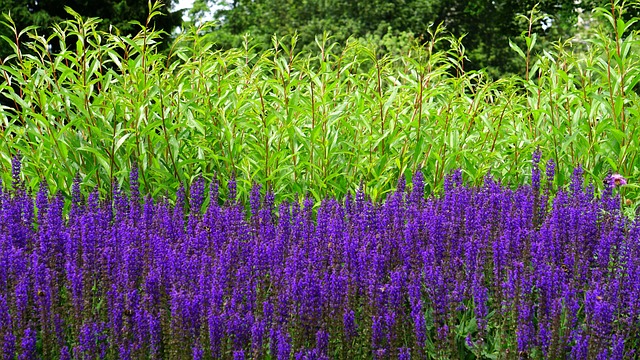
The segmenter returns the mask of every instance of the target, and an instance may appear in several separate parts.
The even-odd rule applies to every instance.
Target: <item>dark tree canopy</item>
[[[140,30],[140,26],[130,23],[137,20],[140,24],[145,24],[149,11],[149,0],[103,0],[99,1],[87,0],[0,0],[0,11],[4,13],[10,13],[12,19],[16,24],[18,31],[30,25],[35,25],[39,27],[38,34],[47,35],[51,33],[50,27],[56,23],[73,17],[64,10],[66,5],[85,18],[94,17],[102,19],[99,28],[106,30],[111,26],[118,29],[122,35],[135,34]],[[171,12],[168,8],[179,0],[167,0],[161,9],[163,15],[155,17],[152,24],[156,29],[163,30],[169,33],[182,23],[182,11]],[[0,46],[0,56],[5,57],[12,50],[3,42]],[[10,29],[4,26],[0,26],[0,34],[12,38]]]
[[[448,32],[456,37],[465,36],[462,43],[467,50],[468,61],[464,66],[471,69],[487,68],[496,75],[518,71],[513,52],[509,46],[509,39],[517,39],[529,26],[517,16],[528,15],[534,7],[542,14],[546,14],[554,22],[552,27],[543,29],[539,22],[535,31],[553,41],[570,34],[576,21],[576,7],[588,9],[603,2],[596,0],[583,0],[579,5],[573,0],[303,0],[284,0],[280,1],[262,0],[197,0],[192,15],[196,15],[208,6],[215,6],[216,10],[214,16],[219,23],[214,40],[221,48],[239,46],[243,35],[249,33],[259,47],[268,47],[272,34],[283,35],[299,34],[298,46],[303,47],[313,43],[316,36],[328,30],[336,41],[342,42],[351,37],[360,38],[370,36],[381,38],[389,35],[410,34],[417,40],[428,38],[428,28],[434,24],[443,24]]]

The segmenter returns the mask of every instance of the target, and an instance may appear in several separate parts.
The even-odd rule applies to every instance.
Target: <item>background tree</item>
[[[304,1],[290,0],[277,1],[263,0],[196,0],[191,16],[195,19],[201,18],[207,8],[214,7],[218,9],[213,14],[218,23],[212,38],[220,48],[227,48],[240,46],[244,34],[249,33],[258,49],[269,47],[272,34],[285,35],[299,34],[298,45],[302,48],[312,45],[317,35],[329,30],[335,40],[342,43],[349,37],[377,39],[389,38],[406,39],[408,35],[419,40],[428,39],[429,26],[442,23],[456,37],[464,36],[462,44],[467,50],[468,61],[464,67],[468,69],[486,68],[494,77],[521,71],[523,66],[509,46],[509,40],[516,41],[524,31],[528,31],[528,24],[519,19],[517,15],[528,15],[536,5],[542,20],[537,22],[533,30],[538,33],[541,41],[554,41],[572,36],[577,18],[576,9],[583,8],[587,11],[600,1],[584,1],[579,5],[573,0],[325,0],[308,0]]]
[[[51,33],[51,25],[73,17],[64,10],[66,5],[84,17],[96,17],[102,19],[99,28],[106,31],[111,26],[119,31],[121,35],[134,34],[141,30],[133,21],[145,24],[149,11],[149,0],[104,0],[100,1],[84,0],[0,0],[0,11],[4,13],[10,13],[12,19],[15,23],[18,31],[32,25],[38,26],[38,33],[46,36]],[[152,26],[169,34],[182,22],[182,10],[170,12],[171,5],[177,4],[178,0],[164,0],[165,4],[161,9],[164,15],[154,17]],[[2,58],[13,52],[10,46],[3,41],[0,45],[0,54]],[[0,35],[4,35],[13,40],[13,35],[11,30],[5,26],[0,26]]]

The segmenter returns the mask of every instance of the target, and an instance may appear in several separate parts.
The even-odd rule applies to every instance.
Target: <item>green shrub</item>
[[[192,28],[178,37],[166,54],[157,51],[159,32],[143,27],[135,38],[96,30],[97,19],[76,18],[56,26],[55,34],[45,40],[33,28],[6,41],[14,47],[14,55],[2,60],[0,92],[4,104],[1,110],[0,172],[8,174],[11,156],[20,151],[24,157],[24,172],[30,180],[45,179],[51,189],[68,193],[76,173],[83,177],[83,185],[109,193],[113,182],[124,184],[134,162],[140,165],[142,189],[154,195],[170,193],[200,174],[225,181],[234,174],[240,183],[239,195],[244,197],[252,182],[267,184],[279,197],[310,192],[315,198],[343,195],[361,182],[374,199],[382,197],[393,188],[397,178],[421,168],[427,177],[428,191],[438,190],[446,173],[460,167],[468,181],[476,184],[489,172],[516,185],[525,182],[521,175],[536,146],[558,163],[558,180],[561,184],[575,166],[581,164],[592,179],[602,179],[609,170],[621,173],[631,180],[626,196],[635,199],[634,181],[638,173],[638,105],[637,84],[640,79],[637,33],[628,31],[629,25],[606,9],[596,11],[597,34],[575,50],[570,42],[556,44],[539,54],[532,52],[537,35],[528,31],[511,45],[522,57],[528,71],[522,76],[489,81],[485,73],[464,70],[465,50],[459,40],[446,35],[442,28],[434,28],[425,46],[415,46],[399,55],[379,57],[375,48],[352,40],[339,48],[326,36],[317,38],[317,52],[295,53],[295,38],[274,38],[272,49],[256,54],[248,37],[241,48],[217,52],[201,36],[202,28]],[[50,55],[47,44],[59,41],[62,52]],[[149,17],[159,14],[155,6]]]

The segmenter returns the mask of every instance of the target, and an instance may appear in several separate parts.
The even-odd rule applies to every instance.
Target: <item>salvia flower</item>
[[[235,350],[233,354],[233,360],[244,360],[245,358],[245,354],[243,350]]]
[[[29,328],[25,332],[21,344],[22,351],[18,359],[21,360],[31,360],[37,358],[36,353],[36,332]]]
[[[19,187],[21,183],[20,174],[22,165],[21,161],[21,157],[22,158],[20,153],[17,153],[12,159],[12,183],[14,190],[14,191]]]
[[[593,187],[584,188],[581,169],[574,173],[570,188],[553,193],[548,181],[555,176],[549,163],[546,174],[534,170],[536,186],[544,185],[544,193],[532,193],[532,186],[509,189],[488,176],[480,188],[465,186],[459,171],[447,177],[444,196],[424,198],[424,177],[418,171],[408,193],[402,178],[386,202],[373,202],[360,187],[353,200],[326,199],[316,204],[311,197],[288,204],[277,204],[269,188],[262,199],[256,186],[244,205],[232,180],[227,204],[217,202],[218,182],[210,186],[208,208],[204,208],[204,179],[198,178],[192,186],[189,205],[182,189],[175,204],[138,195],[136,173],[132,173],[130,196],[116,187],[109,203],[94,192],[84,200],[79,177],[74,184],[71,206],[66,206],[61,196],[52,197],[44,188],[34,198],[25,191],[0,191],[0,352],[6,359],[33,358],[119,358],[242,359],[246,358],[323,359],[364,356],[370,358],[426,358],[434,350],[443,358],[455,357],[457,350],[450,344],[466,344],[474,354],[483,353],[496,335],[512,338],[511,356],[632,359],[640,309],[640,240],[640,225],[625,218],[614,204],[613,187],[624,185],[624,177],[598,197]],[[460,319],[475,319],[475,328],[459,329]],[[533,164],[539,165],[539,153],[534,154]]]
[[[541,171],[540,173],[539,165],[541,158],[542,153],[541,152],[539,148],[538,148],[533,152],[532,159],[532,186],[535,192],[538,192],[540,187],[540,177]]]

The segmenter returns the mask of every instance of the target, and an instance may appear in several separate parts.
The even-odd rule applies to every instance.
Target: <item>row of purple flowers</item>
[[[343,200],[328,199],[314,207],[313,200],[275,204],[273,193],[262,196],[260,186],[254,186],[247,209],[235,200],[235,182],[230,182],[226,203],[218,204],[218,183],[211,182],[207,197],[204,179],[195,180],[188,198],[179,190],[175,204],[140,197],[135,170],[131,175],[130,195],[116,189],[110,201],[101,200],[96,191],[83,198],[76,183],[68,212],[61,196],[51,196],[44,185],[33,198],[19,181],[19,162],[15,161],[13,188],[0,193],[0,347],[5,359],[59,358],[64,359],[206,359],[231,358],[235,359],[422,358],[474,358],[479,357],[526,358],[619,359],[635,357],[633,349],[640,345],[640,226],[620,215],[620,202],[612,187],[623,184],[612,175],[602,195],[596,198],[593,187],[584,188],[581,171],[578,167],[568,190],[552,191],[553,163],[548,163],[544,179],[538,169],[541,154],[535,153],[532,184],[511,190],[489,177],[480,188],[463,185],[460,171],[447,177],[442,196],[425,199],[422,173],[414,174],[410,191],[401,178],[397,190],[382,203],[371,203],[361,190]]]

